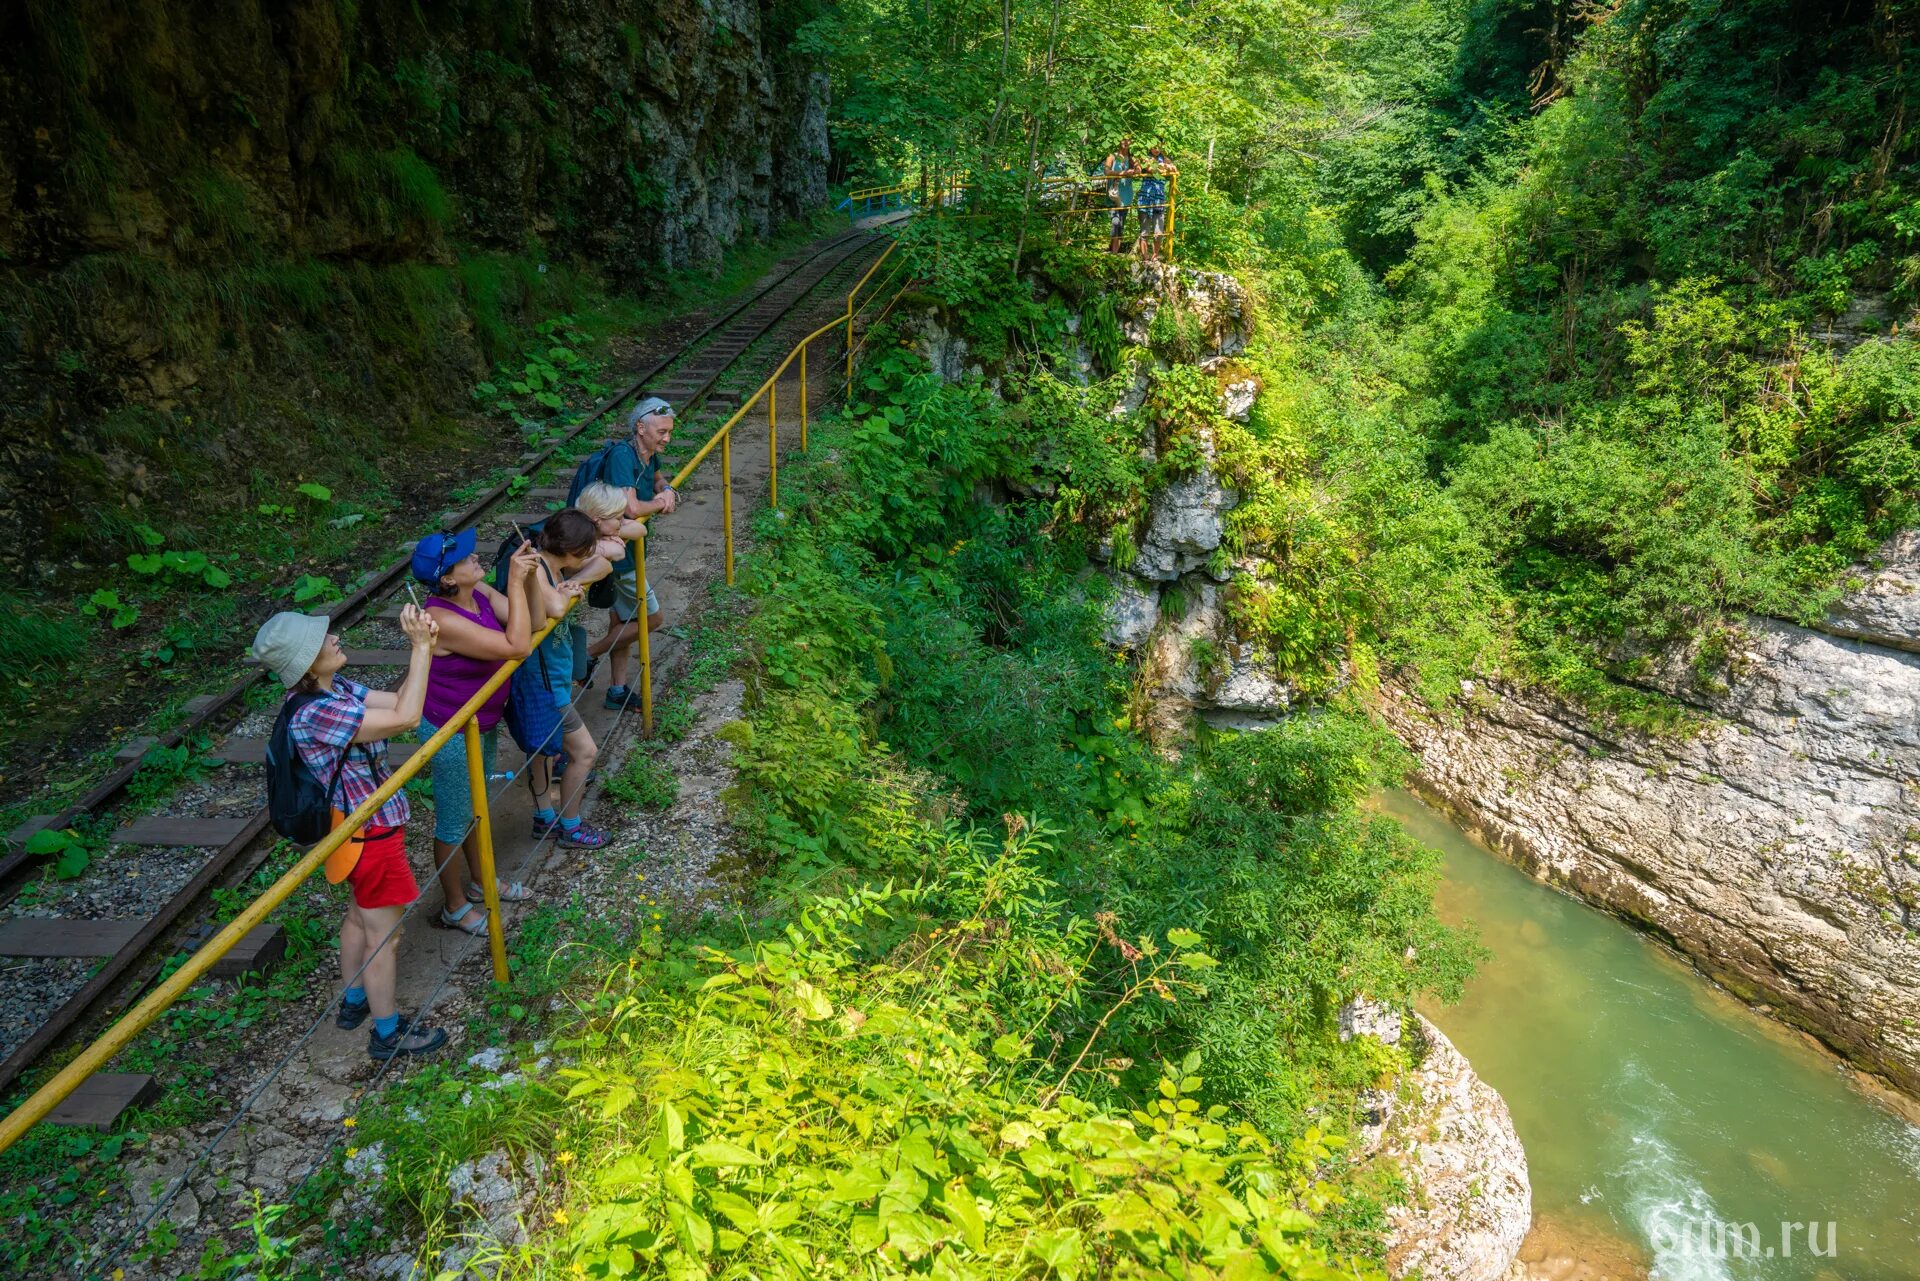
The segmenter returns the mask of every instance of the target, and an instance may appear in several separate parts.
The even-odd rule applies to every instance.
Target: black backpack
[[[313,845],[333,830],[332,803],[348,754],[358,746],[371,762],[371,754],[361,745],[351,745],[343,752],[330,780],[323,786],[291,741],[290,726],[292,715],[324,695],[316,692],[295,694],[283,704],[267,742],[266,755],[268,803],[271,826],[282,836],[301,845]]]

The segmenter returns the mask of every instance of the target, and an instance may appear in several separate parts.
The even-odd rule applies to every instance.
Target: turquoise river
[[[1529,1158],[1536,1223],[1523,1254],[1535,1276],[1567,1281],[1649,1276],[1672,1281],[1908,1281],[1920,1278],[1920,1130],[1853,1082],[1831,1058],[1738,1003],[1644,935],[1530,878],[1470,841],[1447,819],[1406,793],[1392,793],[1380,805],[1414,836],[1446,856],[1440,910],[1451,921],[1473,923],[1492,954],[1458,1005],[1425,1010],[1506,1100]]]

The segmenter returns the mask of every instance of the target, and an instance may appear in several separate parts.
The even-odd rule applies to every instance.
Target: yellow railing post
[[[800,445],[803,455],[808,449],[807,359],[808,343],[804,342],[800,345],[799,364],[799,401],[800,423]]]
[[[770,478],[769,505],[775,509],[779,507],[777,490],[778,472],[777,435],[777,374],[776,380],[768,387],[769,444]]]
[[[639,623],[637,643],[640,673],[642,736],[651,737],[653,725],[650,640],[650,615],[647,608],[649,582],[645,554],[645,536],[631,540],[637,575],[637,596],[636,613]]]
[[[853,374],[854,348],[854,326],[853,293],[848,294],[847,310],[845,319],[846,331],[846,376],[850,387]]]
[[[1168,188],[1168,213],[1166,233],[1166,261],[1170,266],[1175,261],[1174,238],[1175,215],[1177,206],[1177,189],[1178,177],[1177,173],[1170,176]]]
[[[468,717],[463,729],[474,818],[474,835],[476,839],[477,865],[473,870],[481,886],[488,916],[488,931],[495,982],[506,983],[509,977],[493,847],[485,768],[481,735],[476,718]]]
[[[734,584],[734,546],[732,509],[733,501],[731,482],[731,453],[730,430],[721,437],[721,454],[723,485],[723,513],[725,564],[725,580],[728,585]]]

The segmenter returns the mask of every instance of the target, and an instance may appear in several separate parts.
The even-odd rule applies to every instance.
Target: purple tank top
[[[480,688],[504,664],[499,660],[486,660],[458,654],[433,657],[424,706],[424,720],[443,728]],[[426,607],[446,609],[488,629],[505,633],[487,595],[475,593],[476,611],[463,610],[444,598],[428,596]],[[481,706],[476,719],[479,728],[483,731],[493,729],[500,719],[509,696],[509,682],[503,681]]]

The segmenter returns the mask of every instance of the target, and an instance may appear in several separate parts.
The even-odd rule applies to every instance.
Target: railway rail
[[[97,969],[0,1062],[0,1090],[83,1025],[91,1024],[152,980],[163,955],[177,949],[190,916],[216,886],[242,881],[265,859],[273,843],[263,807],[246,816],[143,818],[123,825],[112,834],[116,844],[212,850],[203,864],[149,916],[109,922],[16,916],[0,925],[0,955],[103,957]],[[665,396],[691,424],[706,410],[725,411],[740,404],[740,394],[725,385],[758,358],[783,326],[821,313],[820,301],[841,287],[884,252],[887,237],[857,229],[817,245],[770,282],[726,311],[593,408],[556,441],[522,455],[510,475],[440,522],[447,529],[541,518],[545,512],[508,512],[511,498],[553,499],[562,492],[531,487],[540,472],[568,458],[577,440],[641,393]],[[190,702],[185,721],[158,738],[136,741],[116,756],[116,766],[69,810],[30,820],[12,834],[14,849],[0,858],[0,887],[16,888],[33,861],[23,848],[32,832],[112,812],[152,747],[170,748],[221,728],[246,705],[246,695],[267,675],[253,669],[218,692]],[[327,611],[340,631],[397,612],[376,604],[396,589],[408,569],[404,553]],[[139,1081],[103,1080],[101,1089],[76,1093],[52,1120],[100,1126],[140,1099]],[[214,972],[234,974],[272,962],[278,947],[274,926],[262,926]],[[217,764],[242,765],[261,761],[262,742],[233,736],[210,755]],[[349,651],[355,666],[381,666],[390,656],[380,650]],[[785,348],[769,353],[771,366]]]

